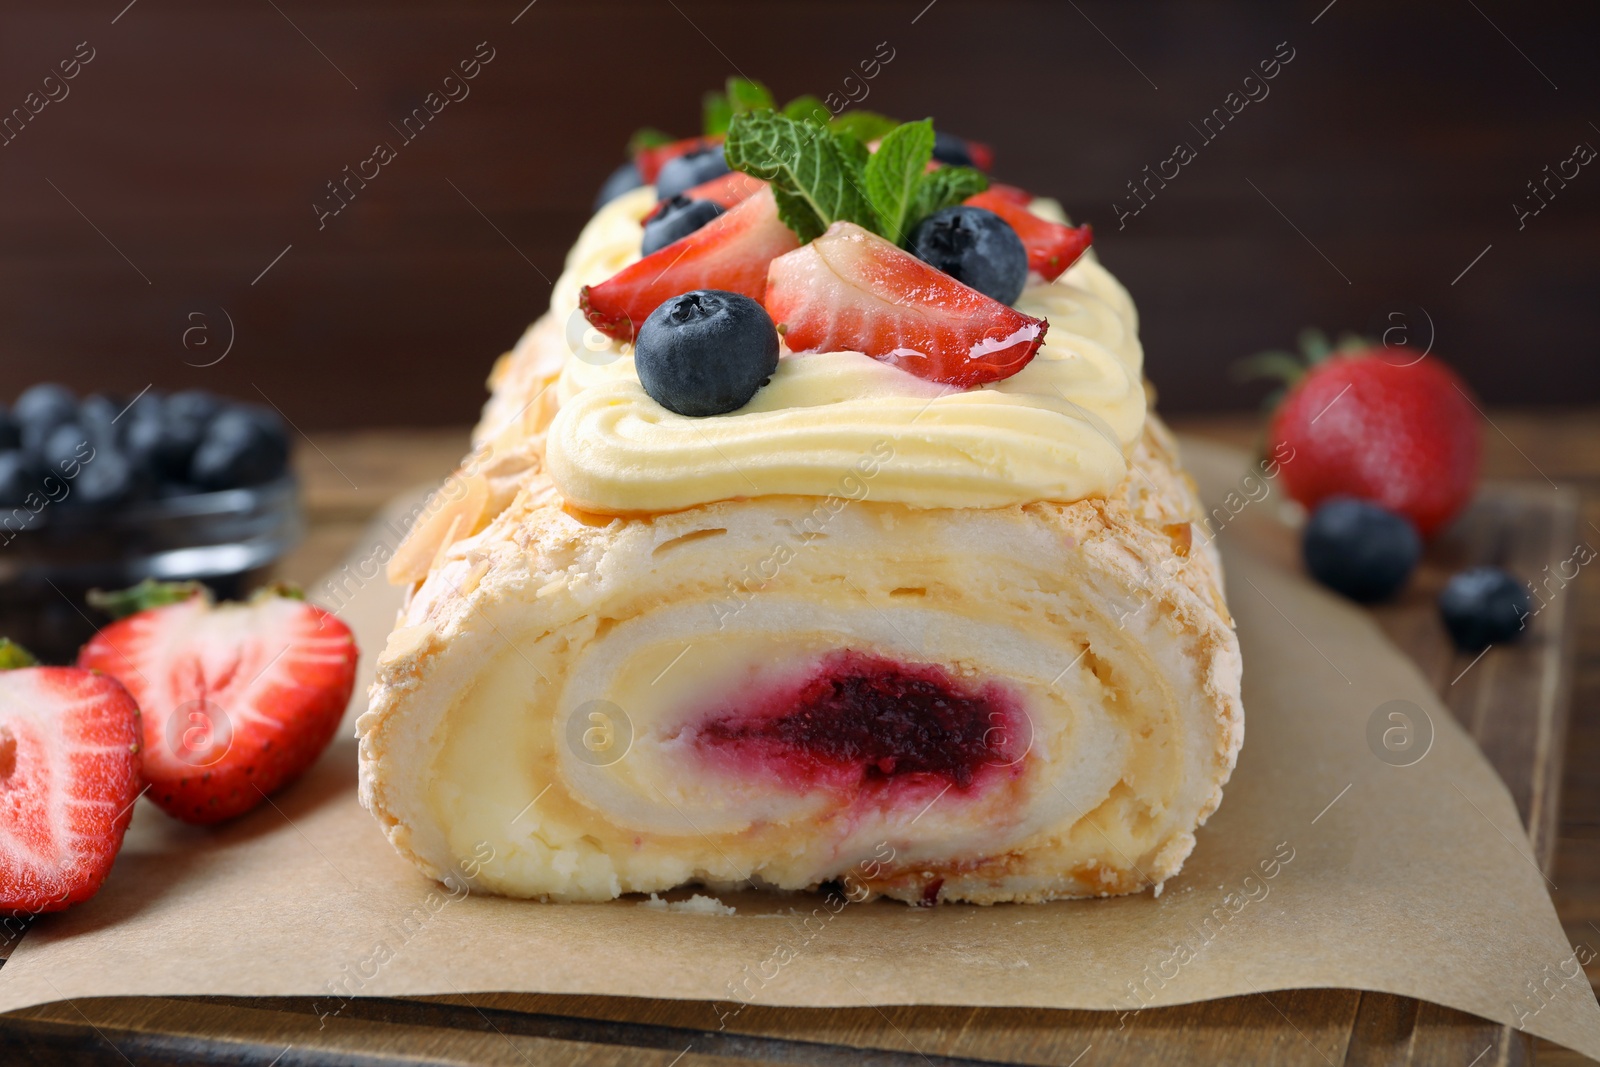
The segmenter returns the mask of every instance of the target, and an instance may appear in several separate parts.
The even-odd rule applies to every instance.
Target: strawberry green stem
[[[249,597],[252,603],[273,598],[278,598],[305,601],[305,595],[303,589],[293,583],[279,582],[273,582],[258,589]]]
[[[86,597],[88,604],[116,620],[149,609],[182,602],[196,596],[210,596],[203,584],[194,581],[178,582],[163,582],[147,578],[130,588],[116,591],[91,590]]]
[[[7,638],[0,637],[0,670],[10,670],[35,666],[38,661],[27,649]]]

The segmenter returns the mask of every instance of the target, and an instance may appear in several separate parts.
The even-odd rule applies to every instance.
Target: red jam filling
[[[740,696],[700,725],[695,740],[723,763],[732,763],[742,770],[777,774],[791,786],[871,787],[893,781],[916,781],[967,790],[989,770],[1007,768],[1019,763],[1028,746],[1025,715],[1018,700],[997,683],[972,684],[935,665],[903,663],[883,657],[847,650],[830,654],[797,681]]]

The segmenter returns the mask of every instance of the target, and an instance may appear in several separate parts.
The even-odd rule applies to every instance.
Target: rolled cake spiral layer
[[[1111,498],[990,508],[916,508],[872,499],[872,478],[890,454],[863,452],[855,483],[828,497],[776,496],[717,502],[651,517],[604,517],[571,510],[536,464],[518,474],[516,497],[472,537],[443,536],[382,657],[369,711],[360,720],[363,799],[399,849],[436,878],[488,842],[494,849],[478,885],[507,895],[593,901],[684,885],[809,887],[850,874],[877,892],[905,900],[1027,901],[1133,892],[1174,875],[1194,844],[1193,832],[1217,805],[1242,737],[1238,652],[1198,505],[1162,428],[1151,418],[1129,454],[1130,475]],[[451,531],[470,530],[496,509],[495,493],[479,488]]]

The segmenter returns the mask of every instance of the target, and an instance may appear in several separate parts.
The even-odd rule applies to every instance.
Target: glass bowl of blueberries
[[[51,661],[69,661],[99,623],[84,601],[89,589],[122,589],[143,579],[203,581],[223,597],[236,596],[264,580],[271,565],[298,541],[304,530],[297,483],[289,468],[290,441],[282,419],[270,407],[230,401],[198,389],[165,394],[151,388],[135,397],[92,395],[80,399],[61,385],[41,384],[25,390],[8,409],[0,405],[0,632]]]

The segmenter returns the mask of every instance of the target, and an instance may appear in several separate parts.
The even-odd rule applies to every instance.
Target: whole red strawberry
[[[1425,538],[1452,520],[1470,500],[1481,465],[1482,422],[1462,380],[1440,360],[1405,346],[1348,346],[1328,355],[1313,351],[1313,365],[1294,383],[1272,418],[1267,435],[1267,454],[1293,457],[1280,466],[1287,493],[1309,509],[1328,497],[1341,494],[1369,500],[1410,519]]]
[[[270,592],[245,602],[214,604],[208,595],[194,588],[151,585],[130,590],[129,607],[157,603],[106,626],[79,652],[79,666],[95,668],[120,680],[139,702],[143,726],[143,768],[153,802],[175,817],[196,824],[213,823],[242,814],[305,771],[328,745],[347,704],[354,684],[357,650],[349,629],[334,616],[295,597]],[[122,593],[95,602],[114,611]]]
[[[104,881],[121,846],[141,786],[139,759],[139,712],[131,694],[114,679],[78,668],[32,666],[32,658],[8,642],[0,639],[0,914],[35,914],[60,910],[93,895]]]

